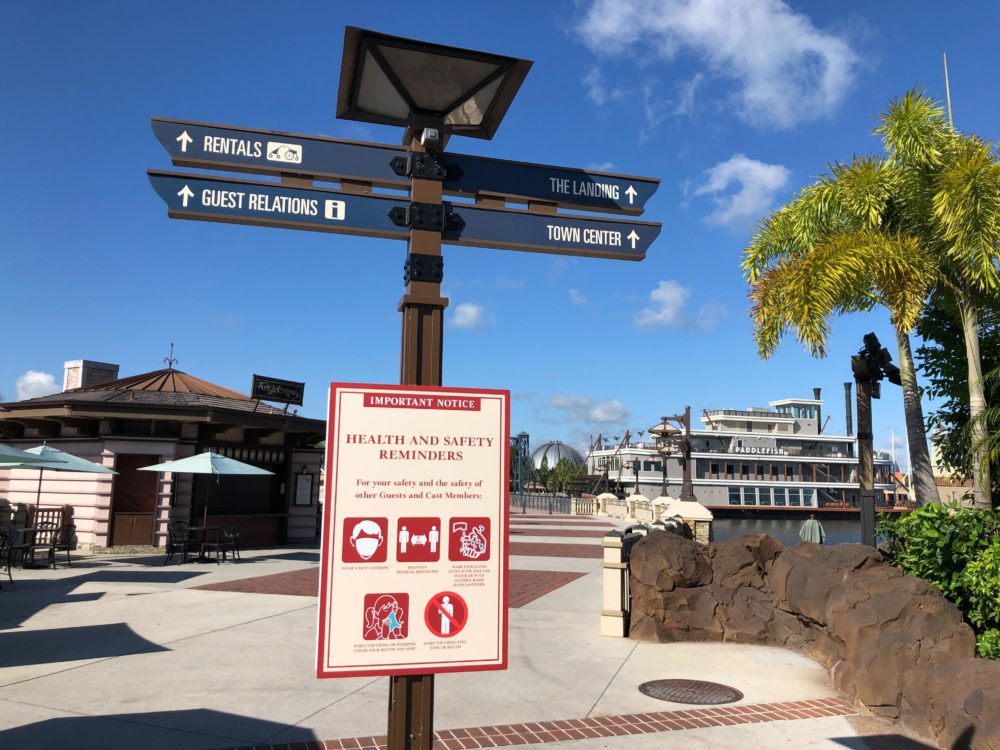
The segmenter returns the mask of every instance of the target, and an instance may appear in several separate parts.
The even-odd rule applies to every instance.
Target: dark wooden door
[[[143,467],[159,463],[158,457],[146,455],[118,454],[115,467],[118,473],[113,482],[111,517],[111,546],[134,545],[150,545],[154,543],[156,501],[160,475],[155,472],[138,471]]]

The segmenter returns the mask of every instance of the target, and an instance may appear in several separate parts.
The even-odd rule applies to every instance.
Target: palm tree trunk
[[[934,503],[941,503],[934,477],[926,437],[925,424],[908,332],[895,328],[899,354],[899,363],[908,446],[910,454],[912,485],[918,505],[922,506]]]
[[[973,490],[973,502],[975,507],[988,509],[992,508],[990,472],[988,464],[985,459],[985,442],[987,437],[986,424],[977,418],[986,408],[986,402],[979,345],[978,310],[973,300],[966,294],[960,292],[957,296],[965,343],[967,361],[971,431]]]

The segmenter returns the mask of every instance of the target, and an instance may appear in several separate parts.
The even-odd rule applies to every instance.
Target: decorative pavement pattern
[[[772,703],[749,704],[597,717],[435,731],[433,750],[460,750],[546,743],[573,740],[666,732],[757,723],[858,715],[858,710],[840,698],[819,699]],[[386,736],[373,736],[286,744],[245,746],[234,750],[387,750]]]
[[[249,578],[194,587],[198,589],[244,593],[290,595],[316,597],[318,590],[318,569],[314,567],[290,572]],[[585,575],[584,573],[572,572],[525,570],[511,569],[509,573],[508,586],[508,607],[518,608]]]

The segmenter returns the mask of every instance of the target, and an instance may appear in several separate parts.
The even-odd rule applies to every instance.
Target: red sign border
[[[328,670],[323,667],[323,638],[327,630],[326,608],[330,573],[330,564],[323,565],[327,549],[336,557],[336,545],[330,546],[333,531],[332,491],[338,477],[327,475],[325,484],[320,574],[319,581],[317,623],[316,678],[385,676],[504,670],[508,669],[508,638],[509,616],[508,606],[509,570],[509,523],[510,403],[510,390],[460,387],[339,382],[334,381],[329,386],[327,433],[336,422],[336,394],[338,390],[385,390],[403,392],[451,392],[473,394],[502,398],[505,402],[501,469],[502,503],[500,531],[503,535],[502,575],[499,595],[500,617],[500,659],[498,663],[467,665],[453,662],[448,666],[437,663],[400,668],[375,668],[368,670]],[[328,471],[334,466],[333,457],[334,442],[327,438],[325,449],[325,464]]]

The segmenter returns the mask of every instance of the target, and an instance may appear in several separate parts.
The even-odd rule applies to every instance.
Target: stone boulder
[[[909,727],[949,746],[972,730],[971,748],[1000,750],[1000,664],[975,658],[974,633],[963,621],[960,611],[932,586],[885,563],[877,550],[853,544],[827,546],[805,543],[786,548],[768,535],[751,535],[706,546],[675,535],[654,531],[633,547],[630,578],[632,605],[630,637],[655,641],[704,640],[755,643],[793,648],[808,654],[831,669],[835,686],[876,715],[904,721]]]

